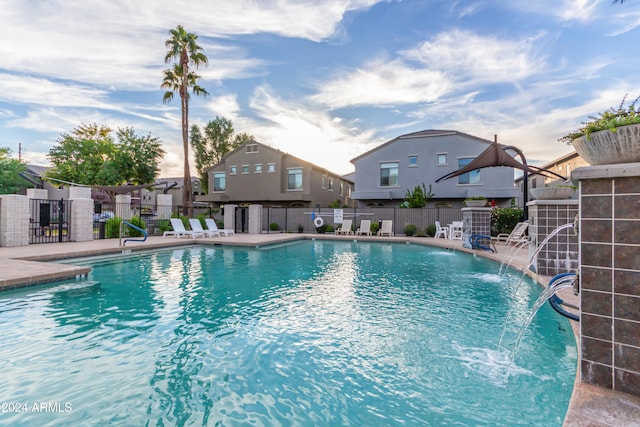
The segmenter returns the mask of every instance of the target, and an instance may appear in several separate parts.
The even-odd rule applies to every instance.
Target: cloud
[[[343,174],[354,170],[349,160],[382,141],[375,138],[373,130],[360,130],[356,123],[330,114],[326,111],[317,109],[314,105],[306,105],[297,101],[284,100],[274,95],[268,86],[262,86],[255,89],[251,101],[251,107],[260,118],[251,128],[254,135],[258,140],[302,159],[316,164],[337,173]]]

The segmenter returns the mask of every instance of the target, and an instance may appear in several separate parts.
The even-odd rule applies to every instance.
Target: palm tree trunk
[[[188,98],[185,92],[184,97],[181,93],[182,111],[182,127],[183,149],[184,154],[183,199],[183,213],[190,218],[193,217],[193,208],[191,199],[192,197],[192,191],[189,160],[188,137]]]

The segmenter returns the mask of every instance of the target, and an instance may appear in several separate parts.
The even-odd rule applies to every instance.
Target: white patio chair
[[[463,232],[463,221],[453,221],[450,228],[449,233],[449,238],[452,240],[462,240]]]
[[[360,227],[355,231],[355,235],[365,235],[370,236],[371,234],[371,228],[370,230],[371,224],[371,220],[361,220],[360,225]]]
[[[209,231],[222,233],[220,234],[226,236],[230,234],[235,234],[235,231],[232,229],[219,229],[214,219],[210,218],[205,218],[205,222]]]
[[[507,245],[515,245],[522,244],[528,242],[528,236],[525,234],[529,224],[527,221],[517,223],[513,229],[510,234],[502,233],[496,237],[492,237],[492,241],[499,243],[503,243]]]
[[[442,227],[439,221],[435,221],[436,231],[434,238],[436,238],[436,239],[441,237],[447,239],[448,237],[448,228],[444,227]]]
[[[379,237],[380,236],[392,236],[394,235],[393,230],[393,221],[391,220],[383,220],[382,223],[381,228],[378,232]]]
[[[178,218],[170,218],[171,225],[173,230],[164,232],[163,237],[170,235],[176,236],[178,239],[182,236],[189,236],[195,239],[196,237],[200,236],[204,237],[204,233],[191,230],[186,230],[182,221]]]
[[[352,220],[348,219],[344,219],[340,227],[336,228],[335,233],[336,234],[352,235]]]
[[[190,218],[189,221],[191,228],[194,232],[198,232],[201,233],[206,236],[209,237],[221,236],[221,235],[220,231],[210,230],[204,230],[201,223],[199,219]]]

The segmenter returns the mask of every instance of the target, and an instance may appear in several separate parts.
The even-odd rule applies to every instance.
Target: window
[[[275,172],[275,164],[273,163],[269,163],[267,168],[267,172]]]
[[[329,178],[329,182],[328,189],[329,191],[333,191],[333,178]]]
[[[242,165],[242,173],[244,174],[248,174],[249,172],[249,165]]]
[[[447,165],[447,154],[445,153],[440,153],[438,154],[437,155],[437,164],[438,166]]]
[[[302,168],[294,168],[288,170],[288,179],[287,190],[302,190]]]
[[[323,175],[321,181],[321,187],[322,189],[326,189],[326,176]]]
[[[230,166],[230,174],[236,174],[237,172],[237,167],[235,166]]]
[[[246,147],[246,153],[256,153],[258,152],[258,148],[257,144],[247,144]]]
[[[226,174],[223,172],[219,173],[214,173],[213,191],[216,192],[224,192],[226,188]]]
[[[256,164],[255,167],[255,173],[262,173],[262,164]]]
[[[410,156],[409,157],[409,167],[417,167],[418,163],[417,164],[418,158],[418,156],[416,155],[412,155]]]
[[[344,195],[344,183],[342,182],[340,182],[339,189],[339,195],[342,196]]]
[[[458,177],[458,184],[480,184],[480,170],[475,170],[466,173]],[[458,170],[471,162],[475,158],[459,158],[458,161]]]
[[[398,186],[398,163],[396,162],[394,163],[381,163],[380,178],[380,186],[386,187],[391,186]]]

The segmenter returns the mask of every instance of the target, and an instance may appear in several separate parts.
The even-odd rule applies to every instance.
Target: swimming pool
[[[499,265],[467,254],[416,245],[351,242],[308,241],[267,250],[201,246],[94,262],[89,279],[0,294],[0,356],[4,381],[0,382],[0,396],[14,410],[0,413],[0,423],[11,425],[349,425],[562,425],[574,382],[577,359],[576,346],[568,321],[544,305],[531,324],[513,363],[509,362],[513,343],[540,290],[529,282],[516,289],[520,274],[513,272],[498,277]],[[504,328],[503,350],[497,347]]]

